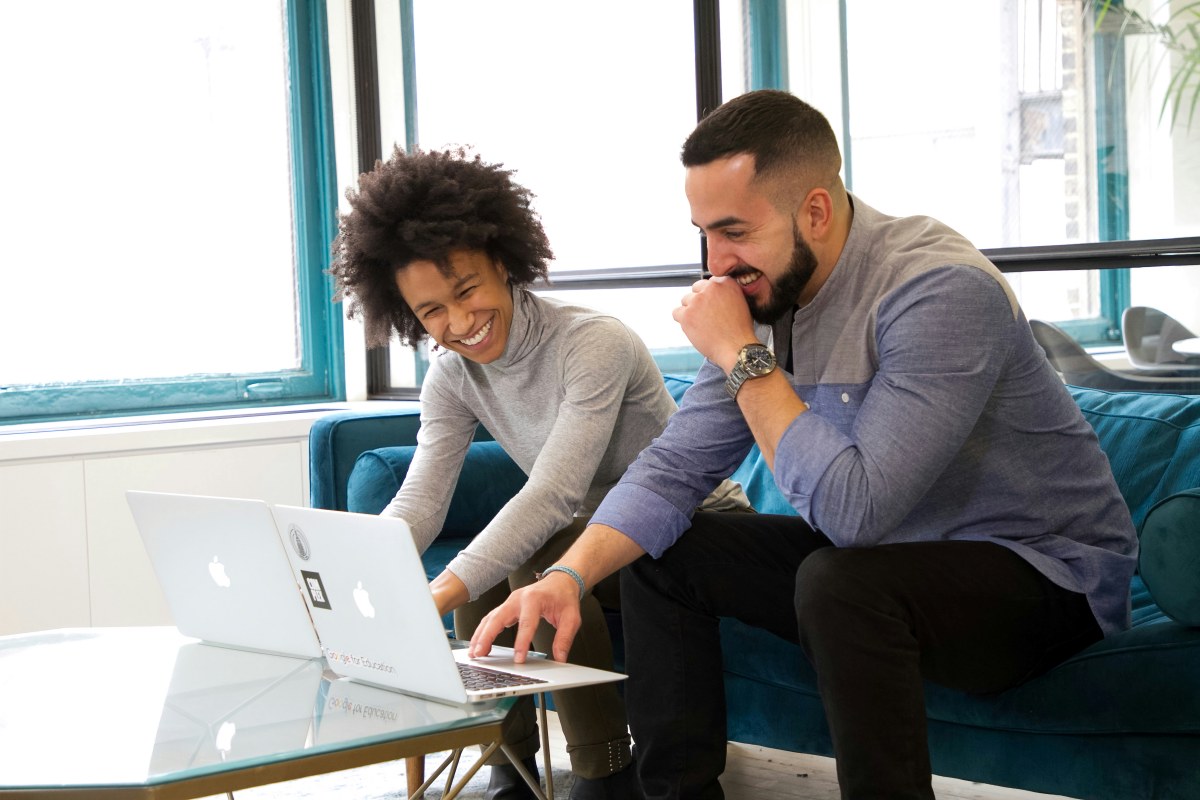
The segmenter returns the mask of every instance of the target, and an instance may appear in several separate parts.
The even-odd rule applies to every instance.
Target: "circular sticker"
[[[301,560],[308,561],[310,557],[310,548],[307,539],[301,529],[294,524],[289,527],[289,538],[293,548]]]

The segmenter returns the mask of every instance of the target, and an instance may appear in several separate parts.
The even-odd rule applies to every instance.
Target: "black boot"
[[[535,800],[536,796],[514,766],[508,763],[492,766],[488,787],[484,796],[485,800]],[[522,764],[531,774],[535,780],[540,780],[536,756],[530,756],[522,760]]]
[[[640,800],[644,797],[636,772],[636,762],[631,762],[626,768],[603,778],[589,779],[575,776],[570,793],[570,800]]]

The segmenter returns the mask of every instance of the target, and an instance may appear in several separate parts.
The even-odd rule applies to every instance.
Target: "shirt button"
[[[848,393],[843,392],[841,395],[841,399],[843,403],[848,403],[850,399]]]

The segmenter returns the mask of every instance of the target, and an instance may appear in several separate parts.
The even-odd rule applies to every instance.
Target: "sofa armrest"
[[[439,539],[469,540],[479,533],[526,483],[527,476],[494,440],[471,443],[453,492]],[[357,459],[347,484],[347,509],[352,512],[377,514],[385,508],[403,483],[415,451],[415,446],[379,447],[363,453]]]
[[[309,432],[309,455],[310,503],[314,508],[347,511],[347,483],[355,462],[361,453],[378,447],[415,444],[419,421],[419,411],[415,403],[411,408],[396,408],[375,412],[337,412],[322,416],[315,421]]]
[[[417,432],[420,426],[419,405],[414,401],[411,405],[400,407],[390,406],[385,410],[336,412],[322,416],[315,421],[309,431],[309,457],[310,503],[311,507],[347,511],[347,486],[356,462],[362,453],[384,447],[415,445]],[[493,441],[491,434],[481,424],[476,431],[473,441]]]
[[[1144,584],[1161,610],[1177,622],[1190,627],[1200,627],[1200,487],[1178,493],[1159,502],[1150,510],[1140,531],[1139,571]]]

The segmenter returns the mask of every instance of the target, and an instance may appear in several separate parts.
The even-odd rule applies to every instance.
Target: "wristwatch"
[[[742,347],[739,353],[738,360],[731,371],[725,383],[726,390],[731,398],[736,398],[737,393],[746,380],[766,376],[776,368],[776,359],[771,349],[761,343],[755,342]]]

